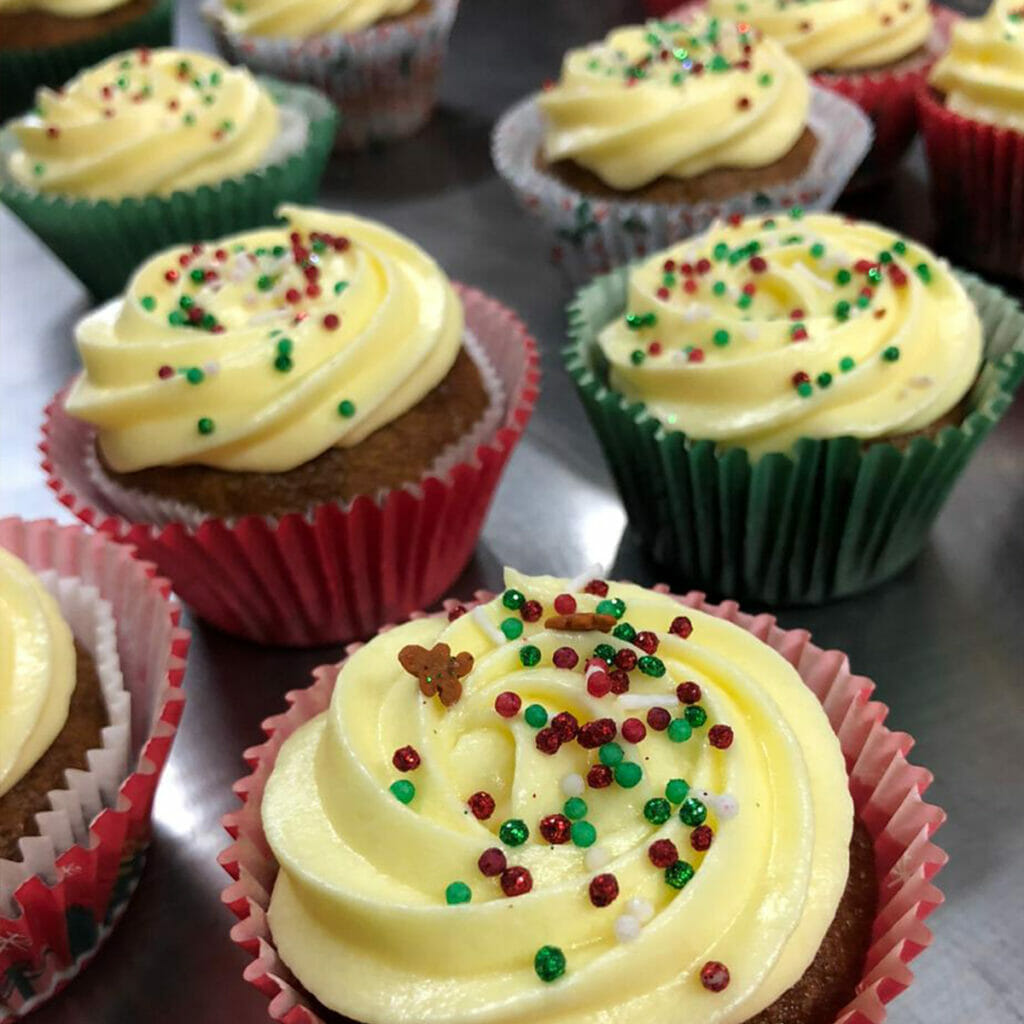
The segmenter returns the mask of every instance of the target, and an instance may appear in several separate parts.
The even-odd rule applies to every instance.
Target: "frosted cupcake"
[[[260,72],[288,80],[305,82],[325,92],[338,106],[339,120],[336,144],[340,149],[354,149],[411,135],[428,121],[436,104],[441,70],[459,0],[242,0],[208,0],[204,10],[214,30],[219,50],[234,63],[243,63]]]
[[[881,893],[869,823],[858,816],[878,783],[848,778],[860,741],[842,743],[823,706],[828,695],[845,707],[845,681],[802,636],[799,673],[791,637],[747,616],[627,584],[524,576],[506,569],[504,593],[470,608],[450,602],[448,614],[424,616],[384,632],[293,697],[293,711],[269,722],[270,741],[250,753],[256,774],[242,783],[247,808],[225,821],[241,841],[221,859],[240,881],[224,897],[247,918],[234,935],[259,957],[246,976],[280,997],[270,1005],[275,1020],[298,1002],[303,1019],[364,1021],[413,1022],[631,1020],[828,1024],[871,1003],[877,978],[862,981]],[[889,778],[900,798],[908,785],[919,802],[911,773],[894,765]]]
[[[607,453],[632,521],[655,556],[677,578],[719,593],[741,593],[772,604],[822,600],[862,590],[904,567],[917,553],[967,458],[1004,411],[1024,372],[1024,316],[1014,302],[975,279],[958,273],[922,246],[875,225],[797,211],[725,224],[581,291],[570,311],[572,339],[565,357]]]
[[[377,625],[408,600],[426,604],[450,583],[471,551],[500,469],[532,405],[533,346],[514,317],[470,290],[454,287],[436,263],[414,243],[382,225],[350,215],[284,206],[284,224],[160,254],[138,269],[126,294],[82,320],[76,338],[84,369],[59,410],[76,420],[77,453],[57,468],[60,474],[85,470],[88,492],[105,510],[149,527],[147,542],[132,538],[172,576],[181,595],[211,620],[250,635],[349,638]],[[229,554],[224,540],[213,540],[212,522],[232,535],[231,552],[245,556],[244,565],[220,568],[217,588],[188,559],[205,557],[198,548],[183,556],[153,547],[163,535]],[[273,582],[266,593],[252,594],[247,581],[267,556],[267,543],[246,546],[256,518],[276,535],[291,578]],[[236,618],[239,604],[268,609],[270,631]],[[390,566],[421,561],[423,570],[388,587]],[[287,584],[298,585],[305,595],[291,614]],[[350,545],[337,546],[343,529],[353,531]],[[308,532],[313,548],[299,543]],[[365,579],[383,573],[383,584]]]
[[[799,66],[778,44],[743,25],[698,16],[689,22],[657,22],[615,30],[602,42],[566,54],[559,81],[506,114],[496,128],[493,146],[497,170],[512,184],[525,206],[542,217],[554,235],[555,255],[576,277],[636,257],[704,227],[721,213],[742,213],[800,202],[813,207],[831,205],[867,148],[870,134],[865,117],[845,101],[812,86]]]
[[[987,271],[1024,280],[1024,143],[1024,11],[1010,0],[994,3],[982,19],[961,21],[955,28],[950,52],[935,67],[926,86],[919,91],[919,102],[931,173],[933,203],[945,244],[964,261]]]
[[[911,142],[916,126],[914,91],[925,81],[932,65],[947,47],[952,13],[921,0],[709,0],[708,10],[718,17],[743,19],[780,42],[807,72],[815,75],[815,80],[858,103],[871,118],[875,129],[874,147],[857,175],[860,181],[891,171]]]
[[[41,86],[58,87],[81,69],[128,48],[165,46],[171,43],[173,0],[0,0],[0,118],[20,113],[31,106],[35,90]]]
[[[59,91],[40,89],[34,111],[7,125],[0,134],[0,198],[41,237],[97,297],[107,297],[121,288],[131,270],[143,257],[164,246],[268,222],[280,200],[309,198],[315,189],[329,153],[335,115],[324,98],[306,88],[259,80],[208,55],[171,49],[122,53],[76,77]]]

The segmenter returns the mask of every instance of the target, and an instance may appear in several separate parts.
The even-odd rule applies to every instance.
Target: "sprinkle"
[[[710,744],[717,749],[726,749],[730,747],[734,738],[734,733],[730,726],[723,724],[717,724],[712,726],[708,733],[708,739]]]
[[[340,324],[340,318],[335,313],[329,313],[324,315],[322,322],[324,327],[328,330],[336,330]]]
[[[889,346],[882,351],[882,358],[888,362],[895,362],[899,360],[900,356],[900,350],[897,346]]]
[[[629,914],[624,914],[615,920],[614,929],[617,940],[622,943],[626,943],[634,941],[639,937],[641,930],[641,922],[635,917]]]
[[[702,694],[701,688],[696,682],[690,681],[686,681],[679,684],[676,689],[676,695],[679,702],[688,705],[695,704],[700,701]]]
[[[584,865],[588,871],[599,871],[608,865],[613,858],[606,848],[599,846],[593,846],[588,849],[584,855]]]
[[[560,845],[568,842],[570,837],[571,823],[569,818],[562,814],[553,814],[542,818],[539,824],[539,830],[542,836],[549,844]]]
[[[521,706],[521,698],[516,694],[510,691],[506,691],[499,695],[495,700],[495,709],[499,715],[505,718],[512,718],[517,714]]]
[[[667,884],[673,888],[680,890],[684,888],[693,877],[695,873],[694,868],[687,862],[683,860],[677,860],[665,868],[664,877]]]
[[[672,779],[666,784],[665,793],[670,802],[674,804],[682,804],[688,795],[690,790],[690,786],[685,780],[679,779]]]
[[[692,733],[692,729],[690,723],[684,718],[677,718],[672,721],[668,727],[667,734],[669,739],[675,743],[680,743],[688,741],[691,737]]]
[[[619,886],[616,877],[608,872],[596,876],[590,881],[588,892],[591,903],[598,908],[608,907],[619,895]]]
[[[678,858],[678,851],[676,846],[670,839],[660,839],[652,843],[648,848],[648,857],[654,867],[666,868],[676,862]]]
[[[521,608],[525,601],[525,597],[520,591],[513,589],[507,589],[502,596],[502,603],[504,607],[510,610],[517,610]]]
[[[546,724],[548,720],[548,713],[542,705],[535,703],[528,706],[524,713],[524,718],[527,724],[534,728],[540,728]],[[522,659],[522,653],[528,649],[524,647],[520,652],[520,656]],[[539,651],[536,652],[539,660]],[[536,664],[535,660],[532,664]],[[536,648],[531,648],[536,651]]]
[[[708,961],[702,966],[700,974],[701,984],[709,991],[716,993],[722,992],[729,985],[730,977],[728,969],[723,963],[716,961]]]
[[[355,415],[356,405],[350,400],[347,399],[340,401],[337,407],[338,414],[344,418],[350,418]]]
[[[660,826],[669,820],[672,814],[672,809],[668,800],[660,797],[655,797],[646,802],[643,809],[643,814],[646,820],[652,824]]]
[[[445,897],[447,905],[453,905],[467,903],[471,901],[472,894],[468,885],[461,881],[454,881],[447,886],[445,893]]]
[[[197,422],[197,429],[200,434],[205,435],[209,435],[213,433],[215,429],[214,421],[208,417],[202,417]]]
[[[653,919],[654,913],[654,907],[648,900],[635,898],[628,901],[625,906],[627,914],[633,916],[642,924],[647,924]]]
[[[508,846],[517,847],[525,843],[529,836],[529,829],[525,822],[520,819],[507,819],[499,828],[499,839]]]
[[[496,877],[500,875],[505,871],[507,864],[506,855],[498,848],[493,847],[484,851],[480,856],[477,863],[481,873],[487,877]]]
[[[682,823],[690,827],[695,827],[704,823],[707,814],[707,810],[704,804],[699,800],[694,797],[687,797],[681,805],[679,815]]]
[[[839,368],[843,373],[847,373],[855,367],[855,361],[852,357],[846,356],[839,361]]]
[[[596,840],[597,836],[595,827],[589,822],[584,820],[572,822],[570,833],[573,844],[578,847],[585,848],[592,846]]]
[[[510,898],[524,895],[532,890],[532,876],[527,868],[520,866],[512,866],[505,869],[500,876],[500,884],[504,895]]]
[[[523,622],[519,619],[510,617],[502,621],[500,628],[505,638],[511,641],[520,637],[523,631]]]
[[[418,752],[410,744],[409,745],[396,749],[392,757],[392,763],[395,768],[402,772],[412,771],[418,768],[421,763],[421,758]]]
[[[551,983],[564,974],[566,967],[566,957],[560,948],[550,945],[545,945],[538,949],[534,959],[534,968],[539,978],[546,983]]]
[[[391,784],[389,788],[392,794],[403,804],[409,804],[415,796],[416,791],[413,783],[407,780],[397,780]]]
[[[622,762],[615,766],[614,771],[614,777],[616,782],[620,787],[628,789],[634,787],[641,781],[643,774],[642,769],[640,765],[632,762]]]
[[[588,811],[587,803],[580,796],[574,795],[569,798],[563,805],[563,812],[566,817],[574,821],[584,819]],[[582,786],[583,780],[581,776],[576,776],[580,781]]]
[[[735,817],[739,812],[739,805],[737,799],[731,795],[724,794],[717,797],[714,802],[716,812],[720,820],[729,820]]]
[[[496,806],[494,798],[490,794],[485,791],[478,791],[470,796],[467,801],[467,805],[475,818],[482,821],[489,820],[493,814]]]
[[[922,262],[915,266],[915,271],[923,283],[928,284],[931,282],[931,271],[928,265]]]
[[[690,837],[691,847],[697,852],[706,852],[712,844],[714,834],[712,829],[706,825],[700,825],[691,832]]]
[[[721,347],[729,344],[730,338],[729,332],[727,330],[720,328],[713,333],[712,340],[715,345]]]
[[[672,634],[677,635],[684,639],[690,636],[692,632],[692,621],[686,616],[678,616],[670,623],[669,632]]]

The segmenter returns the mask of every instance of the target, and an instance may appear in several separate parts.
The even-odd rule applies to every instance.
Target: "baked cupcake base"
[[[64,46],[85,41],[118,29],[145,15],[156,6],[156,0],[129,0],[129,2],[92,16],[83,18],[61,16],[45,11],[29,11],[13,13],[0,13],[0,37],[5,48],[24,49]]]

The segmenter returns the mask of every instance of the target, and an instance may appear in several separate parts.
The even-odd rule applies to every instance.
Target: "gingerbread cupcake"
[[[122,53],[78,75],[61,90],[40,89],[34,111],[6,125],[0,133],[0,199],[34,231],[100,299],[118,292],[140,259],[165,246],[269,222],[279,201],[311,199],[327,160],[336,116],[326,98],[304,87],[256,79],[243,68],[231,68],[215,57],[187,50],[140,50]]]
[[[213,621],[249,635],[346,639],[378,624],[412,599],[405,612],[440,595],[469,555],[501,467],[533,403],[533,347],[515,318],[476,293],[453,286],[434,261],[415,244],[381,225],[349,215],[284,206],[283,225],[163,253],[139,268],[124,296],[83,319],[76,333],[85,369],[59,407],[60,423],[76,420],[74,457],[57,468],[60,475],[84,471],[89,500],[135,524],[149,539],[135,541],[173,576],[180,593]],[[255,519],[276,535],[291,578],[306,596],[292,614],[280,580],[266,593],[253,594],[245,582],[253,570],[248,563],[220,575],[219,588],[232,591],[230,603],[159,540],[187,536],[201,548],[215,521],[236,538],[248,537]],[[249,603],[272,609],[270,632],[236,616]],[[268,552],[233,541],[217,558],[240,552],[259,562]],[[387,573],[419,564],[425,572],[412,572],[393,590]],[[341,524],[355,532],[350,550],[337,547]],[[317,588],[327,588],[318,606],[310,604]],[[439,500],[458,509],[440,516]],[[302,546],[296,530],[320,546]]]
[[[858,592],[899,571],[914,559],[967,460],[1007,407],[1024,374],[1024,314],[1015,302],[977,279],[954,270],[922,246],[876,225],[795,210],[788,214],[730,222],[582,289],[570,309],[571,338],[565,358],[609,459],[632,522],[656,560],[677,578],[719,593],[737,593],[771,604],[815,602]]]
[[[869,733],[881,749],[889,745],[857,700],[846,663],[761,619],[666,592],[589,578],[526,577],[506,569],[504,593],[388,629],[336,666],[319,669],[314,687],[291,695],[292,710],[268,722],[269,741],[248,753],[255,774],[238,785],[246,806],[224,820],[237,842],[220,859],[236,880],[223,898],[243,919],[233,934],[256,959],[245,975],[272,998],[271,1018],[305,1021],[549,1022],[583,1019],[825,1024],[867,1011],[876,1023],[891,992],[883,951],[902,944],[886,922],[926,914],[940,897],[896,883],[888,867],[905,852],[910,877],[945,858],[919,843],[922,820],[941,821],[942,813],[921,803],[919,776],[896,756],[863,757]],[[907,798],[919,812],[905,827],[891,817]]]
[[[336,144],[339,149],[358,149],[414,134],[428,121],[436,104],[442,67],[459,0],[245,0],[244,4],[223,0],[208,0],[204,8],[221,52],[234,63],[244,63],[259,72],[292,81],[305,82],[328,94],[338,107],[339,119]]]
[[[870,132],[865,118],[851,104],[811,85],[797,63],[777,44],[745,25],[695,15],[683,23],[656,22],[614,30],[603,42],[567,53],[559,80],[503,116],[496,129],[493,144],[495,163],[527,208],[540,215],[554,235],[555,256],[576,277],[629,260],[705,227],[717,216],[802,203],[812,207],[829,207],[868,147]]]

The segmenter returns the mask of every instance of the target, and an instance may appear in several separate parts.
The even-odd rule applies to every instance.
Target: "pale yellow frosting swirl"
[[[401,17],[415,7],[419,0],[228,0],[223,5],[220,16],[224,26],[235,33],[267,37],[301,39],[320,35],[361,31],[385,19]]]
[[[151,466],[196,463],[225,469],[273,472],[292,469],[336,445],[353,446],[416,404],[447,375],[460,349],[463,325],[462,305],[443,271],[416,244],[384,226],[347,214],[287,206],[278,211],[287,223],[192,247],[165,251],[149,260],[136,272],[125,295],[87,316],[79,324],[75,336],[85,369],[67,400],[68,412],[97,426],[103,453],[113,469],[124,472]]]
[[[876,68],[896,63],[924,45],[931,33],[932,21],[928,0],[709,0],[709,10],[718,17],[744,19],[781,44],[808,72],[826,70],[840,71]]]
[[[43,88],[37,92],[36,111],[12,123],[19,145],[9,159],[8,171],[15,180],[33,190],[91,199],[117,199],[130,196],[165,195],[238,176],[260,167],[279,132],[279,110],[268,92],[245,68],[233,68],[209,54],[171,49],[127,51],[79,74],[58,91]]]
[[[611,187],[630,191],[665,176],[685,179],[715,168],[749,168],[769,165],[788,153],[805,129],[810,101],[810,85],[801,70],[777,43],[739,30],[735,24],[699,17],[688,23],[653,22],[614,30],[600,43],[567,53],[558,83],[541,94],[538,102],[546,120],[543,150],[547,161],[571,160],[594,173]]]
[[[124,5],[130,0],[0,0],[0,13],[19,13],[27,11],[37,11],[69,18],[83,18],[97,15]]]
[[[881,227],[828,214],[803,215],[797,212],[715,226],[704,234],[656,255],[630,273],[625,314],[602,329],[598,341],[610,364],[610,385],[629,398],[640,401],[665,425],[694,437],[747,448],[752,455],[788,450],[799,437],[826,438],[849,435],[867,440],[917,431],[956,407],[977,376],[982,353],[982,327],[974,306],[946,263],[922,246]]]
[[[932,85],[944,93],[947,107],[962,116],[1024,133],[1024,2],[1020,0],[997,0],[982,19],[960,19],[954,27],[949,52],[936,64],[930,79]]]
[[[72,635],[55,601],[27,565],[9,552],[0,547],[0,797],[17,784],[47,750],[66,722],[72,692],[75,685],[75,655]]]
[[[621,622],[656,634],[656,665],[638,661],[627,694],[593,697],[586,690],[583,667],[599,642],[644,658],[647,649],[603,632],[555,631],[544,626],[559,593],[574,592],[579,611],[594,612],[600,600],[570,581],[505,572],[507,586],[543,606],[542,616],[509,641],[498,625],[523,621],[500,598],[450,623],[444,615],[415,620],[375,638],[343,664],[329,710],[299,728],[281,748],[261,806],[266,836],[281,866],[268,913],[274,941],[285,963],[320,1001],[352,1019],[380,1024],[585,1024],[733,1023],[757,1013],[797,981],[815,956],[846,884],[853,814],[840,746],[819,703],[788,662],[744,629],[635,586],[612,584],[607,600],[624,601]],[[635,781],[593,789],[581,781],[600,753],[572,739],[546,754],[525,710],[534,703],[553,715],[568,710],[581,724],[608,717],[619,727],[618,743]],[[409,644],[429,649],[439,642],[474,659],[459,700],[447,708],[399,664],[399,653]],[[683,719],[676,688],[681,681],[697,681],[707,721],[681,733],[650,730],[636,745],[623,739],[622,723],[656,705]],[[501,848],[509,865],[528,869],[532,891],[506,897],[500,880],[481,873],[477,860],[487,848]],[[676,889],[649,857],[655,840],[670,840],[694,872]],[[583,795],[570,841],[554,845],[538,826],[577,792]],[[714,837],[709,850],[697,853],[682,815],[702,808]],[[565,956],[565,974],[547,983],[535,969],[535,954],[549,944]],[[643,811],[675,778],[690,783],[689,804],[676,792],[655,824]],[[592,877],[614,874],[619,896],[601,909],[587,897]],[[724,992],[707,991],[699,977],[707,961],[723,962],[732,977]],[[490,819],[478,820],[466,800],[482,790],[497,804]],[[408,744],[420,755],[420,767],[401,775],[392,755]],[[507,690],[519,694],[523,707],[509,719],[497,713],[494,701]],[[513,846],[500,826],[510,818],[526,823],[529,838]],[[567,646],[580,654],[576,667],[554,667],[555,650]],[[712,745],[712,726],[732,728],[732,746]],[[670,633],[671,623],[684,613],[693,625],[689,637]],[[447,904],[455,880],[468,887],[469,902]],[[397,781],[415,789],[407,803],[388,790]],[[583,848],[587,825],[597,832],[593,845]]]

